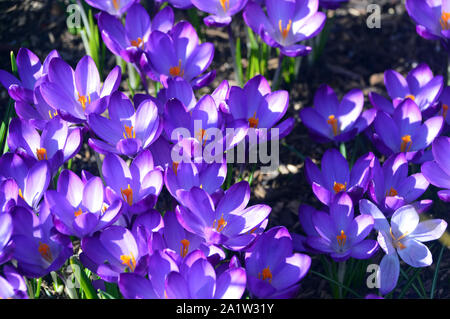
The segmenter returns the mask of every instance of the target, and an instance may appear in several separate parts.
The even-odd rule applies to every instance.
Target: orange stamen
[[[257,127],[259,123],[259,119],[257,118],[256,117],[256,112],[255,110],[253,117],[249,118],[248,121],[250,128],[257,128]]]
[[[394,242],[393,245],[397,248],[401,250],[405,249],[406,247],[403,243],[399,242],[409,234],[407,233],[406,233],[402,235],[398,238],[396,239],[393,233],[392,234],[392,230],[390,227],[390,234]]]
[[[58,113],[56,110],[52,115],[51,110],[48,111],[49,117],[50,119],[54,119],[52,118],[58,115]]]
[[[339,134],[338,121],[335,117],[334,115],[330,115],[328,118],[327,122],[332,128],[334,136],[337,136]]]
[[[266,280],[266,278],[269,282],[270,284],[272,281],[272,274],[270,270],[269,266],[262,270],[262,280]],[[258,273],[258,278],[261,279],[261,273]]]
[[[121,193],[123,200],[127,202],[130,206],[133,204],[133,191],[128,183],[128,187],[126,189],[122,189],[121,187]]]
[[[343,184],[335,182],[334,181],[333,190],[336,192],[334,193],[338,193],[342,191],[346,191],[346,189],[347,183]]]
[[[75,217],[77,217],[81,215],[82,213],[82,211],[80,207],[78,210],[74,212]]]
[[[213,225],[212,227],[216,229],[216,231],[221,232],[227,224],[227,223],[223,217],[223,214],[220,219],[219,218],[218,223],[217,220],[214,220]],[[216,221],[217,222],[217,228],[216,225]]]
[[[44,160],[45,158],[45,160],[49,159],[47,157],[47,152],[45,148],[38,148],[40,149],[36,149],[36,155],[39,161],[40,160]]]
[[[342,229],[340,235],[336,236],[339,246],[342,247],[345,245],[346,240],[347,236],[346,236],[344,231]]]
[[[139,38],[136,40],[131,40],[131,45],[138,48],[140,47],[144,48],[144,43],[141,37],[137,37]]]
[[[405,99],[409,98],[410,99],[414,101],[415,101],[415,96],[410,94],[406,96],[405,95]]]
[[[206,134],[206,130],[202,129],[200,129],[197,134],[199,142],[202,142],[203,140],[203,145],[204,147],[208,138],[208,135]]]
[[[130,138],[134,138],[136,137],[135,133],[134,128],[133,126],[128,127],[126,124],[124,127],[125,133],[124,131],[123,135],[125,139]]]
[[[392,186],[389,191],[386,192],[386,196],[394,196],[398,195],[398,193]]]
[[[226,11],[227,13],[227,8],[228,10],[230,5],[229,0],[220,0],[220,3],[225,13]]]
[[[284,41],[286,39],[292,26],[292,20],[289,20],[288,24],[287,24],[286,28],[282,28],[282,20],[279,20],[279,30],[282,35]]]
[[[445,104],[443,104],[442,107],[442,115],[445,120],[446,117],[448,112],[449,106]]]
[[[18,194],[22,199],[24,199],[23,194],[21,189],[19,189]]]
[[[54,260],[53,259],[49,246],[47,244],[40,242],[39,243],[38,251],[45,260],[50,263]]]
[[[173,77],[180,76],[181,78],[184,74],[184,72],[181,67],[181,60],[180,58],[178,66],[171,67],[169,71],[170,75]]]
[[[90,104],[91,103],[91,99],[89,94],[87,99],[86,96],[82,95],[81,96],[78,92],[78,100],[81,104],[84,112],[86,108],[86,103]]]
[[[412,144],[412,140],[410,135],[405,135],[400,139],[402,140],[401,147],[401,152],[409,152],[409,151],[411,148]],[[408,145],[409,143],[409,147]]]
[[[175,174],[176,176],[177,174],[179,164],[179,162],[173,162],[172,167]]]
[[[450,25],[448,21],[450,18],[450,13],[446,12],[443,12],[441,16],[440,23],[443,30],[448,30],[450,29]]]
[[[116,9],[114,10],[119,10],[120,0],[112,0],[114,8]]]
[[[184,240],[181,240],[181,245],[182,245],[180,253],[180,256],[184,258],[187,255],[189,248],[190,241],[186,239],[182,239]]]
[[[126,265],[132,272],[134,272],[136,265],[136,261],[134,256],[133,253],[130,253],[130,255],[121,255],[120,258],[122,262],[122,264]]]

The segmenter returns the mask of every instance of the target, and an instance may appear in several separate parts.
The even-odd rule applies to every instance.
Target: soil
[[[386,95],[383,80],[383,71],[393,68],[404,75],[421,62],[428,64],[435,74],[445,74],[447,54],[441,50],[439,43],[422,39],[415,33],[415,26],[406,12],[402,0],[376,0],[381,9],[381,28],[369,28],[366,23],[369,16],[367,6],[375,0],[352,0],[338,10],[329,12],[329,18],[333,16],[328,40],[322,54],[315,63],[308,63],[308,58],[303,58],[297,78],[291,79],[290,83],[283,82],[281,88],[290,91],[290,107],[285,117],[295,117],[298,123],[280,146],[280,166],[277,172],[265,175],[256,170],[252,187],[252,203],[264,203],[273,207],[269,226],[284,225],[293,233],[302,233],[298,220],[298,206],[303,203],[320,207],[304,175],[303,161],[306,156],[319,163],[324,151],[335,145],[323,145],[312,142],[304,125],[300,123],[298,112],[300,108],[312,105],[314,93],[321,84],[325,83],[333,87],[340,97],[350,90],[356,88],[362,89],[366,97],[366,107],[371,108],[367,95],[371,90]],[[51,50],[57,49],[64,60],[74,66],[85,53],[80,37],[69,32],[66,26],[66,10],[69,0],[24,1],[0,1],[0,69],[10,70],[9,53],[23,47],[29,48],[43,60]],[[217,78],[209,88],[215,88],[223,79],[234,80],[233,66],[226,29],[209,29],[202,25],[201,29],[206,41],[213,42],[216,48],[214,60],[211,67],[217,70]],[[303,280],[299,298],[332,298],[329,282],[309,273]],[[450,251],[446,248],[442,257],[435,298],[450,298]],[[94,175],[98,173],[92,150],[85,144],[72,165],[76,173],[88,168]],[[430,292],[436,263],[421,271],[421,277],[425,290]],[[431,211],[433,218],[443,218],[449,222],[448,207],[441,202],[436,201]],[[233,32],[242,39],[245,39],[246,26],[240,17],[233,20]],[[363,136],[361,146],[354,149],[352,141],[347,144],[347,151],[350,157],[355,149],[358,157],[370,150]],[[361,296],[378,291],[365,288],[366,274],[360,283],[352,286]],[[272,49],[272,58],[269,62],[268,79],[272,79],[278,64],[276,54]],[[9,99],[6,90],[0,89],[0,117],[4,112]],[[325,274],[320,258],[314,255],[311,269]],[[107,50],[105,70],[109,70],[115,65],[115,59]],[[177,21],[187,17],[187,11],[176,10]],[[414,289],[410,289],[404,298],[419,298]],[[438,257],[438,245],[434,245],[432,250],[434,259]],[[247,65],[245,43],[243,47],[243,65]],[[399,294],[404,284],[402,277],[395,294]],[[200,93],[210,93],[211,89],[204,89]],[[382,258],[380,252],[376,259]],[[405,264],[402,269],[408,269]]]

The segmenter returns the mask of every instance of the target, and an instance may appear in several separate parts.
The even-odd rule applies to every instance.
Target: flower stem
[[[430,299],[433,299],[435,291],[437,281],[438,271],[439,273],[440,264],[445,247],[446,246],[442,245],[439,255],[436,265],[436,268],[433,279],[432,286],[430,294]]]
[[[280,52],[278,63],[278,67],[274,76],[272,83],[272,91],[276,91],[281,83],[280,82],[281,73],[283,65],[284,55],[281,53]]]
[[[340,284],[341,282],[341,286],[339,286],[339,295],[341,299],[343,298],[342,291],[342,286],[344,286],[344,280],[346,268],[346,261],[341,261],[343,262],[339,262],[338,267],[338,280]]]
[[[340,145],[340,151],[342,155],[343,155],[346,160],[347,158],[347,154],[346,147],[344,142],[343,141]]]
[[[236,46],[236,41],[233,34],[231,23],[227,26],[227,29],[229,40],[230,49],[231,51],[234,65],[235,77],[238,84],[242,87],[243,83],[243,80],[242,69],[238,66],[241,65],[240,56],[240,40],[239,43],[239,47]],[[239,53],[238,55],[236,54]]]

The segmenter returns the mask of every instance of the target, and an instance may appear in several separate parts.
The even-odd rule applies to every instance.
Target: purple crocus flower
[[[364,95],[362,91],[358,89],[352,90],[346,94],[340,103],[332,87],[323,84],[317,91],[314,98],[314,107],[301,109],[299,114],[302,121],[309,130],[312,137],[320,142],[328,142],[332,141],[339,142],[345,142],[350,140],[370,126],[375,118],[376,110],[374,109],[363,111],[364,101]]]
[[[196,89],[200,88],[209,84],[215,77],[215,70],[202,75],[211,63],[214,55],[214,47],[212,43],[205,43],[199,44],[198,36],[194,28],[189,22],[181,21],[175,25],[171,31],[166,34],[157,30],[151,33],[146,53],[141,56],[141,66],[151,78],[155,74],[166,88],[168,78],[182,77]],[[161,56],[161,52],[166,53]]]
[[[9,212],[9,210],[17,204],[19,196],[19,188],[16,182],[13,178],[4,178],[0,177],[1,182],[0,183],[0,212]]]
[[[247,0],[191,0],[192,4],[198,9],[205,12],[211,14],[205,18],[204,17],[204,22],[207,26],[212,27],[222,27],[226,26],[230,24],[232,20],[232,16],[236,14],[242,10],[247,4]]]
[[[0,211],[0,265],[6,262],[10,259],[13,252],[14,244],[11,240],[11,238],[13,231],[13,222],[11,216],[8,212]]]
[[[405,79],[401,74],[394,70],[387,70],[384,74],[384,82],[388,93],[395,106],[407,98],[413,99],[422,112],[433,106],[437,101],[444,85],[444,79],[441,75],[435,76],[427,64],[422,63],[412,70],[409,73]],[[391,114],[394,112],[387,112]]]
[[[319,4],[319,0],[266,0],[267,16],[260,6],[253,2],[249,2],[244,11],[243,17],[246,23],[255,33],[259,34],[264,42],[273,47],[279,48],[282,55],[293,57],[306,55],[310,53],[312,48],[298,43],[316,36],[322,29],[325,23],[326,15],[322,12],[318,12]]]
[[[5,265],[3,268],[3,276],[0,276],[0,299],[28,299],[27,291],[28,291],[26,283],[23,277],[18,273],[16,269],[9,265]]]
[[[243,88],[236,86],[231,87],[227,101],[230,114],[234,123],[227,125],[236,127],[243,126],[249,129],[254,129],[256,134],[261,140],[268,139],[280,139],[289,134],[293,127],[295,122],[294,118],[289,118],[276,125],[282,119],[286,112],[289,104],[289,95],[287,91],[282,90],[272,92],[269,84],[263,76],[259,75],[249,80]],[[278,134],[273,135],[268,132],[266,137],[262,129],[272,129],[270,128],[278,129]]]
[[[332,203],[335,196],[342,192],[346,192],[355,200],[359,200],[367,190],[368,184],[371,178],[371,170],[374,164],[375,155],[370,152],[357,160],[350,171],[349,164],[339,151],[332,149],[325,152],[321,161],[321,170],[308,158],[305,162],[306,177],[311,185],[314,193],[321,202],[328,206]]]
[[[381,210],[385,214],[389,216],[397,209],[407,204],[412,204],[421,212],[425,210],[431,206],[432,200],[423,200],[417,203],[412,203],[418,198],[427,190],[429,183],[421,172],[408,176],[408,163],[404,153],[390,156],[381,167],[376,157],[372,171],[373,178],[369,185],[369,195],[371,199]]]
[[[174,78],[167,78],[167,88],[163,88],[159,91],[157,96],[159,101],[161,102],[162,109],[158,112],[162,115],[164,114],[164,109],[167,102],[172,99],[176,99],[180,101],[185,107],[189,112],[196,106],[197,102],[194,92],[191,85],[187,81],[180,77],[176,77]]]
[[[70,122],[79,123],[86,121],[87,115],[93,113],[101,113],[105,111],[108,97],[111,93],[117,90],[120,84],[121,74],[121,70],[118,65],[111,71],[101,87],[99,73],[95,63],[90,56],[85,56],[77,64],[75,71],[63,60],[59,58],[53,58],[49,64],[47,79],[40,87],[40,92],[47,103],[53,108],[57,110],[59,115],[64,119]]]
[[[17,154],[13,153],[5,153],[0,159],[0,180],[12,178],[16,183],[18,187],[18,194],[17,203],[23,206],[27,206],[36,210],[37,210],[44,192],[47,190],[51,179],[50,169],[48,163],[45,161],[31,161],[23,158]]]
[[[413,100],[408,98],[401,103],[395,110],[392,116],[382,111],[377,112],[376,118],[374,122],[374,126],[376,134],[373,135],[375,145],[379,151],[386,155],[402,153],[406,153],[406,159],[416,161],[420,159],[424,149],[428,147],[439,134],[443,125],[443,120],[442,116],[436,116],[428,119],[422,124],[422,114],[418,106]]]
[[[258,298],[282,299],[295,297],[300,285],[299,281],[305,276],[309,269],[311,264],[311,258],[306,255],[298,253],[293,253],[293,248],[292,239],[288,231],[285,227],[279,226],[271,229],[260,236],[245,255],[245,267],[247,271],[247,284],[250,293]]]
[[[174,162],[172,167],[166,167],[164,179],[165,184],[172,196],[180,202],[182,197],[179,193],[188,192],[194,187],[200,187],[211,195],[219,191],[221,194],[221,188],[220,188],[225,180],[227,173],[227,163],[202,163],[198,164],[194,163],[188,163],[182,162],[178,163]]]
[[[98,114],[92,113],[88,116],[88,123],[92,131],[101,139],[93,138],[89,138],[89,144],[95,151],[105,154],[109,152],[132,157],[142,150],[146,148],[159,137],[162,127],[158,113],[158,106],[151,100],[145,100],[139,104],[136,111],[130,100],[124,93],[117,91],[111,95],[108,106],[109,119]]]
[[[134,3],[139,2],[138,0],[86,0],[87,3],[91,6],[103,11],[105,11],[112,15],[118,16],[119,17],[123,15]]]
[[[98,17],[98,24],[104,43],[112,53],[123,58],[127,62],[139,64],[140,56],[145,49],[152,31],[157,30],[163,32],[167,32],[173,27],[174,15],[173,11],[170,7],[166,7],[162,10],[158,12],[152,22],[144,7],[138,3],[134,3],[128,10],[125,20],[125,27],[119,19],[106,12],[101,12]]]
[[[309,246],[323,253],[329,254],[331,258],[338,262],[344,261],[351,257],[358,259],[368,259],[377,251],[378,245],[377,241],[369,239],[365,239],[374,227],[374,219],[368,215],[360,215],[354,218],[353,201],[346,193],[340,193],[333,201],[330,207],[329,214],[318,210],[312,217],[312,221],[319,236],[308,237],[307,242]]]
[[[406,0],[405,6],[408,13],[412,19],[416,24],[416,32],[422,37],[428,40],[441,40],[445,47],[448,48],[447,44],[450,37],[449,28],[450,30],[450,3],[445,0],[435,0],[431,1],[415,0]]]
[[[293,241],[293,247],[295,251],[301,252],[305,252],[318,254],[321,252],[313,248],[308,245],[307,241],[309,237],[320,237],[320,235],[315,228],[312,217],[319,211],[311,206],[304,204],[299,206],[298,212],[299,222],[305,235],[295,233],[291,234]]]
[[[130,217],[135,214],[139,214],[144,212],[155,205],[157,197],[160,193],[163,185],[163,175],[161,169],[154,167],[152,155],[149,150],[143,150],[132,162],[129,167],[124,160],[117,155],[110,153],[105,156],[102,169],[103,175],[107,186],[105,192],[106,197],[111,204],[117,199],[121,199],[123,207]]]
[[[144,274],[146,261],[140,254],[136,240],[131,232],[127,229],[123,227],[113,225],[98,233],[91,237],[84,237],[81,242],[81,247],[83,251],[80,255],[80,259],[83,265],[98,275],[102,279],[108,282],[117,283],[120,274],[126,272],[135,272],[140,274]]]
[[[440,188],[445,189],[437,192],[440,199],[446,202],[450,202],[450,163],[449,159],[450,149],[450,137],[441,136],[434,141],[432,145],[432,151],[434,159],[433,161],[425,162],[421,167],[421,171],[425,178],[433,185]]]
[[[45,198],[50,209],[54,216],[54,225],[59,232],[66,235],[82,238],[90,235],[113,224],[118,218],[122,204],[121,200],[118,199],[109,206],[104,203],[104,187],[100,177],[92,177],[87,182],[83,182],[76,174],[68,170],[63,170],[59,177],[56,191],[52,190],[46,191]]]
[[[17,70],[20,80],[13,75],[6,71],[0,69],[0,82],[8,91],[11,98],[17,101],[27,104],[34,104],[34,92],[36,85],[37,87],[47,73],[49,64],[52,59],[60,56],[56,50],[50,52],[50,53],[46,58],[43,64],[42,64],[37,56],[27,48],[20,48],[16,57]]]
[[[47,122],[41,134],[35,129],[23,121],[17,118],[12,119],[10,125],[9,133],[7,141],[11,151],[22,151],[24,156],[28,156],[36,160],[42,161],[43,160],[48,161],[52,174],[56,173],[60,166],[76,155],[81,147],[82,141],[82,132],[81,128],[69,127],[68,123],[62,120],[58,116]]]
[[[44,276],[51,272],[60,269],[65,262],[73,254],[72,243],[70,238],[57,232],[53,226],[52,215],[48,206],[44,201],[40,207],[39,215],[38,216],[28,208],[17,206],[12,210],[11,214],[13,221],[13,232],[12,239],[15,244],[13,258],[17,260],[20,273],[28,277],[37,278]]]
[[[248,246],[257,236],[254,232],[266,219],[270,213],[271,207],[264,205],[256,205],[246,208],[250,197],[250,189],[249,185],[245,180],[230,187],[216,205],[210,195],[204,190],[198,187],[193,187],[189,192],[180,194],[182,197],[183,206],[178,206],[176,212],[178,220],[183,227],[188,231],[196,234],[204,238],[208,244],[224,245],[227,249],[236,250],[241,250]]]
[[[390,220],[390,225],[383,213],[370,201],[363,199],[359,204],[361,213],[367,215],[371,215],[375,221],[374,227],[378,232],[378,243],[386,254],[381,261],[378,273],[381,293],[386,294],[393,290],[396,286],[400,270],[400,266],[399,257],[410,266],[415,267],[426,267],[432,264],[432,254],[422,242],[439,239],[445,231],[447,224],[443,219],[433,219],[419,222],[419,216],[415,208],[410,205],[403,206],[395,211]]]

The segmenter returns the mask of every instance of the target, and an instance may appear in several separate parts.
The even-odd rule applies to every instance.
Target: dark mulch
[[[327,83],[335,89],[341,97],[352,88],[362,88],[366,96],[366,106],[371,107],[367,97],[368,92],[375,91],[384,94],[383,73],[386,69],[395,69],[404,74],[419,63],[426,62],[436,74],[444,74],[447,56],[441,51],[438,43],[422,39],[415,32],[415,27],[406,12],[401,0],[377,0],[382,12],[381,29],[371,29],[367,27],[367,5],[375,1],[363,0],[350,0],[349,4],[334,12],[334,22],[323,54],[313,66],[303,61],[297,77],[289,85],[283,84],[282,88],[290,91],[290,107],[287,115],[297,118],[300,107],[311,106],[315,90],[323,83]],[[57,49],[65,60],[74,66],[85,53],[80,38],[68,32],[66,26],[66,7],[69,1],[35,1],[26,0],[22,1],[0,1],[0,69],[10,70],[9,51],[17,52],[20,47],[28,47],[42,59],[53,49]],[[326,149],[335,146],[317,144],[311,141],[304,126],[298,123],[292,132],[283,142],[289,146],[280,145],[280,167],[277,172],[265,175],[256,170],[252,187],[252,203],[266,203],[273,208],[269,226],[284,225],[291,231],[299,233],[301,229],[298,223],[298,206],[303,203],[319,207],[304,176],[303,159],[309,157],[318,162]],[[226,32],[222,29],[206,29],[203,25],[202,30],[206,40],[214,43],[217,48],[212,66],[219,72],[217,78],[211,87],[215,87],[224,79],[234,80],[232,60]],[[303,281],[300,298],[331,298],[328,282],[310,274]],[[450,252],[446,249],[443,255],[435,298],[450,298]],[[86,145],[74,161],[74,170],[88,169],[98,173],[91,151]],[[421,277],[426,290],[430,292],[435,266],[422,270]],[[433,216],[448,220],[448,206],[437,202],[432,209]],[[241,19],[235,19],[233,29],[241,38],[245,38],[245,26]],[[6,90],[0,89],[0,116],[4,111],[9,99]],[[312,269],[324,273],[320,260],[316,255],[313,259]],[[269,78],[273,77],[277,64],[275,56],[269,63]],[[354,288],[362,295],[377,291],[365,289],[365,275],[360,288]],[[358,150],[358,157],[368,151],[367,144],[363,139]],[[115,60],[108,51],[107,56],[108,66],[106,70],[110,70]],[[418,295],[411,289],[405,296],[414,299]],[[353,142],[347,145],[347,153],[352,157]],[[177,18],[186,17],[186,13],[178,11]],[[433,251],[436,260],[439,253],[435,244]],[[206,89],[202,93],[211,92]]]

